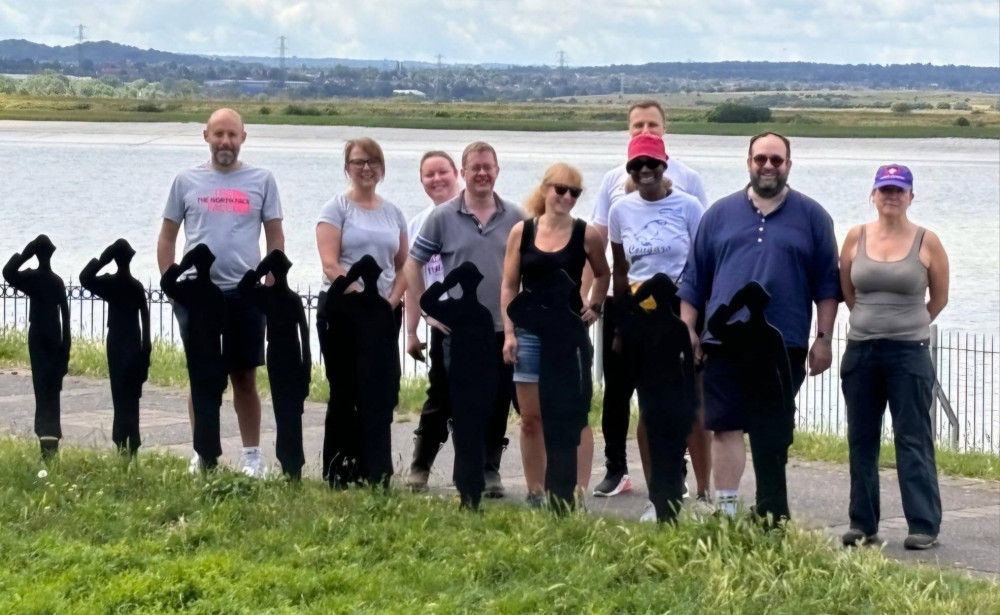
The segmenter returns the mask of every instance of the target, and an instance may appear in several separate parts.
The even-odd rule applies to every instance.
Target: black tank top
[[[583,270],[587,260],[585,244],[586,221],[579,219],[574,220],[570,240],[562,249],[554,252],[546,252],[538,249],[535,245],[535,239],[537,219],[524,220],[520,249],[520,265],[523,288],[530,289],[535,284],[556,270],[561,269],[567,273],[579,291],[581,287]],[[578,314],[584,305],[578,291],[573,297],[572,305]]]

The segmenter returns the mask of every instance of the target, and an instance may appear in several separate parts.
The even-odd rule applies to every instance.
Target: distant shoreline
[[[448,130],[572,131],[622,131],[625,124],[624,106],[554,103],[436,103],[406,100],[262,101],[144,100],[124,99],[0,96],[0,120],[110,122],[204,122],[211,110],[223,106],[232,106],[242,113],[246,122],[252,124],[346,126]],[[747,136],[770,130],[794,137],[854,138],[963,138],[1000,139],[1000,112],[916,111],[903,114],[874,109],[773,109],[773,122],[746,124],[711,123],[704,119],[705,109],[670,108],[668,112],[669,132],[675,134],[726,136]],[[970,126],[955,126],[958,117],[966,118]]]

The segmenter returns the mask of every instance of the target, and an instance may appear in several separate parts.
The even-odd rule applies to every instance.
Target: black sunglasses
[[[582,188],[574,187],[569,186],[561,184],[552,184],[552,186],[558,196],[564,196],[568,192],[573,199],[578,198],[582,193]]]
[[[629,173],[640,171],[644,167],[655,171],[658,168],[667,166],[662,160],[649,157],[639,157],[629,162],[626,166],[626,171]]]
[[[771,164],[775,168],[779,167],[785,163],[786,159],[777,155],[766,156],[768,155],[759,154],[752,157],[752,161],[759,167],[764,167],[769,160]]]

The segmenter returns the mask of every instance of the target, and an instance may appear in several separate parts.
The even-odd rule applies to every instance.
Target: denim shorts
[[[515,333],[517,344],[517,361],[515,365],[513,378],[514,382],[529,383],[539,383],[541,341],[538,337],[521,328],[516,328]]]

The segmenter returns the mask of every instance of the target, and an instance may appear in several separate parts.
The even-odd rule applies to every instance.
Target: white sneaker
[[[266,472],[266,468],[263,463],[261,450],[260,447],[244,447],[241,452],[239,463],[240,472],[251,478],[263,478]]]
[[[717,511],[719,511],[729,518],[736,518],[739,512],[739,501],[738,496],[730,496],[726,497],[718,497],[716,504]]]
[[[203,463],[201,458],[196,451],[191,458],[189,462],[188,473],[192,475],[197,475],[203,471]]]
[[[639,519],[640,522],[653,522],[657,521],[657,514],[654,506],[652,502],[648,502],[644,510]]]
[[[712,516],[716,512],[716,508],[709,497],[704,495],[699,495],[696,499],[692,507],[692,513],[697,516],[704,517]]]
[[[690,491],[687,483],[685,480],[684,485],[684,487],[682,495],[682,499],[690,499]]]

